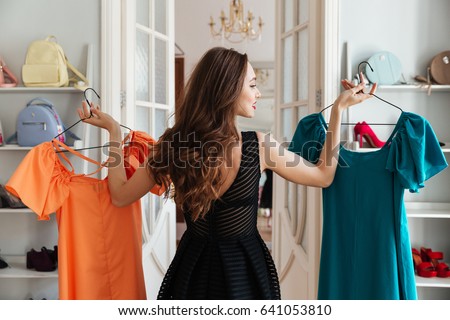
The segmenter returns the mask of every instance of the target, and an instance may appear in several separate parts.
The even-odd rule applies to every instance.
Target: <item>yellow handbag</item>
[[[75,87],[79,86],[80,81],[84,82],[82,86],[88,86],[88,81],[85,76],[72,65],[69,62],[62,48],[57,42],[55,36],[48,36],[46,39],[33,41],[28,48],[26,56],[25,63],[22,67],[22,78],[23,82],[26,87],[64,87],[69,86],[70,82],[74,82]],[[69,70],[73,72],[76,77],[74,78],[69,78]]]

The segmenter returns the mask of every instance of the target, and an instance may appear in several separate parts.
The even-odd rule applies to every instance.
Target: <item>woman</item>
[[[277,273],[271,256],[256,228],[257,219],[259,178],[262,171],[269,169],[288,180],[300,184],[319,187],[325,187],[331,184],[336,170],[341,118],[341,111],[372,96],[363,92],[364,83],[354,87],[347,79],[342,82],[345,91],[337,98],[332,109],[327,137],[318,163],[313,165],[304,161],[297,155],[286,150],[273,138],[258,132],[239,132],[234,123],[237,116],[252,118],[256,112],[257,101],[261,95],[256,86],[255,73],[246,56],[231,49],[213,48],[205,53],[195,68],[187,84],[183,101],[175,112],[175,125],[166,130],[152,150],[145,167],[141,168],[127,181],[122,163],[108,166],[108,182],[113,203],[117,206],[125,206],[141,198],[156,184],[166,186],[166,197],[171,197],[183,209],[188,227],[180,242],[175,256],[160,287],[158,299],[281,299]],[[110,155],[116,156],[122,153],[119,147],[121,139],[120,126],[113,118],[95,107],[84,104],[83,109],[78,110],[80,118],[88,123],[108,130],[111,142]],[[370,93],[375,91],[375,85]]]

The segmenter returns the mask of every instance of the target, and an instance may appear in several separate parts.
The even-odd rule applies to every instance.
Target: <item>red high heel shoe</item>
[[[369,125],[364,121],[362,123],[358,122],[355,126],[354,128],[355,140],[359,140],[359,144],[361,149],[363,146],[363,138],[368,142],[371,147],[376,148],[380,148],[384,146],[385,142],[382,141],[378,139],[378,138]]]
[[[423,261],[432,263],[435,268],[439,262],[437,261],[443,259],[443,252],[437,251],[433,251],[431,248],[421,247],[420,250],[421,257]]]
[[[450,268],[447,264],[443,262],[438,261],[443,259],[443,252],[437,251],[433,251],[433,250],[429,248],[421,247],[420,252],[420,253],[422,260],[426,261],[432,265],[436,273],[437,277],[445,278],[450,277]]]
[[[423,261],[422,256],[422,251],[419,253],[418,249],[412,248],[412,255],[415,273],[419,276],[428,278],[435,277],[437,276],[437,272],[435,268],[431,262],[427,261]]]

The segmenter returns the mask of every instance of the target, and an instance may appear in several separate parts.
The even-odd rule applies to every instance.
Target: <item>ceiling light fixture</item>
[[[211,15],[209,25],[212,36],[217,39],[227,40],[232,43],[238,43],[247,40],[261,40],[261,35],[263,23],[262,18],[259,16],[258,28],[256,31],[253,27],[253,23],[254,17],[252,12],[248,10],[247,19],[244,18],[244,10],[243,1],[239,0],[231,0],[229,10],[229,18],[226,17],[224,11],[222,10],[219,18],[220,20],[220,30],[216,31],[214,27],[215,23],[213,18]]]

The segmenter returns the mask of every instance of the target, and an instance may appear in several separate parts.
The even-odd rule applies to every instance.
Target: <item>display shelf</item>
[[[445,278],[435,277],[429,278],[421,277],[416,275],[415,278],[417,288],[418,287],[435,287],[450,288],[450,278]]]
[[[414,90],[418,90],[427,92],[429,87],[427,84],[421,84],[410,84],[388,85],[381,85],[377,87],[377,90],[389,90],[394,91],[398,90],[403,91]],[[435,91],[439,91],[450,92],[450,85],[431,85],[431,92]]]
[[[450,142],[448,141],[442,141],[445,145],[442,147],[441,148],[444,153],[450,153]]]
[[[16,86],[18,87],[6,88],[0,88],[0,93],[10,92],[13,93],[24,93],[29,92],[33,93],[37,92],[56,93],[79,93],[83,91],[79,89],[74,87],[30,87]]]
[[[5,213],[33,213],[33,211],[31,209],[27,208],[0,208],[0,214]]]
[[[357,147],[351,151],[362,152],[371,152],[376,151],[381,149],[379,148],[361,148]],[[442,148],[442,152],[445,153],[450,153],[450,142],[445,142],[445,147]]]
[[[405,202],[405,206],[407,214],[407,217],[412,218],[439,218],[450,219],[450,203],[436,203],[414,202]]]
[[[359,142],[357,141],[352,141],[350,140],[345,143],[344,147],[349,150],[353,152],[372,152],[380,150],[381,148],[363,147],[359,147]]]
[[[0,146],[0,151],[28,151],[32,149],[34,147],[23,147],[16,144],[7,144]]]
[[[369,148],[361,147],[363,148],[357,147],[356,146],[354,150],[351,151],[366,153],[367,152],[372,152],[380,150],[382,148]]]
[[[431,210],[411,209],[407,209],[407,217],[412,218],[442,218],[446,219],[450,218],[450,212],[448,211]]]
[[[361,148],[360,149],[358,141],[347,141],[345,147],[353,151],[360,152],[371,152],[379,150],[380,148],[363,147]],[[444,146],[441,147],[442,152],[445,153],[450,153],[450,141],[440,141],[444,143]]]
[[[0,278],[58,278],[58,272],[57,270],[49,272],[40,272],[33,269],[26,269],[26,256],[3,255],[3,259],[11,266],[4,269],[0,269]]]
[[[0,208],[0,251],[2,258],[11,266],[0,270],[0,299],[26,299],[30,298],[39,299],[58,299],[58,270],[50,272],[42,272],[26,268],[26,253],[31,247],[40,248],[44,246],[48,248],[58,242],[58,228],[56,218],[52,213],[50,221],[42,222],[30,208]],[[68,87],[26,87],[21,81],[16,87],[8,88],[0,88],[0,93],[2,97],[2,105],[0,109],[0,116],[3,127],[3,143],[16,129],[17,117],[25,103],[38,96],[44,97],[55,103],[56,107],[64,122],[74,120],[73,105],[78,104],[83,97],[83,90],[75,87],[72,81]],[[72,53],[73,65],[80,64],[78,69],[87,77],[89,87],[95,87],[94,76],[99,74],[94,67],[100,63],[101,58],[98,51],[93,50],[93,44],[83,44],[87,39],[82,34],[72,37],[73,33],[69,29],[61,31],[58,41],[69,41],[72,48],[66,48]],[[26,147],[20,146],[15,141],[0,146],[0,157],[1,161],[0,182],[6,185],[17,167],[21,164],[23,159],[35,146]],[[26,48],[26,44],[33,38],[42,38],[39,29],[25,35],[12,34],[15,49],[10,52],[14,53]],[[8,60],[12,65],[20,66],[23,62],[23,55],[10,54]],[[78,135],[85,141],[85,137],[89,139],[92,126],[84,126]],[[97,37],[87,37],[94,40],[96,45],[99,44]],[[11,15],[17,15],[17,11]],[[86,70],[82,70],[84,64]],[[20,71],[15,75],[19,76]],[[74,141],[70,137],[70,142]],[[70,152],[67,157],[71,157]]]

